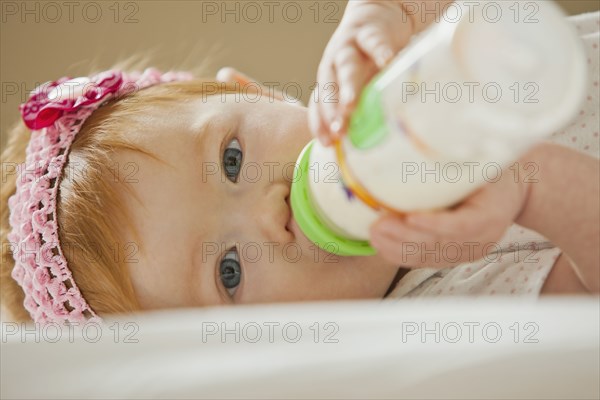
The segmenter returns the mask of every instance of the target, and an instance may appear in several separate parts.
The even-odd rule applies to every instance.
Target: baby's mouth
[[[289,218],[285,226],[286,230],[291,233],[295,242],[303,246],[310,246],[315,244],[303,233],[294,217],[293,208],[292,210],[290,197],[289,195],[284,199],[289,209]]]
[[[284,198],[289,209],[289,217],[285,227],[288,232],[292,232],[291,229],[291,225],[293,216],[293,212],[291,206],[289,195]]]

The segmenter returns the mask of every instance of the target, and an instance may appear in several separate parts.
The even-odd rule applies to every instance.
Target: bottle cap
[[[302,231],[310,241],[322,249],[331,253],[341,256],[361,256],[372,255],[377,252],[372,248],[367,241],[352,240],[339,235],[326,225],[322,221],[318,214],[316,207],[311,200],[309,185],[309,162],[311,149],[314,143],[314,139],[303,149],[298,159],[294,173],[291,189],[290,200],[294,218]]]

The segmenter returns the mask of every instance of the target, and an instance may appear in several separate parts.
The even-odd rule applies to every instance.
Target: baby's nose
[[[259,232],[261,236],[270,241],[279,242],[289,239],[290,232],[286,229],[291,217],[291,211],[288,199],[289,189],[285,185],[281,185],[268,190],[261,196],[255,199],[252,205],[248,209],[248,219]]]

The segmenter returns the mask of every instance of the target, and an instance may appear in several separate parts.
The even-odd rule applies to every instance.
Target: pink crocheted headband
[[[24,290],[25,296],[24,305],[35,322],[78,323],[101,320],[86,302],[73,279],[60,245],[56,212],[58,190],[63,168],[66,162],[72,142],[87,118],[99,107],[108,101],[154,85],[167,82],[192,79],[192,74],[181,72],[170,72],[163,74],[155,69],[146,69],[143,73],[136,72],[128,74],[114,70],[103,72],[95,76],[72,79],[67,77],[41,85],[32,92],[27,102],[20,106],[21,115],[26,126],[33,130],[26,152],[26,160],[18,174],[15,194],[9,198],[10,219],[11,231],[8,236],[15,261],[12,276]]]

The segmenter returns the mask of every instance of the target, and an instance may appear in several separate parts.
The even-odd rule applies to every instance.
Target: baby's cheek
[[[359,257],[343,257],[315,249],[309,254],[295,252],[291,251],[284,256],[282,252],[275,253],[271,259],[266,258],[263,262],[245,263],[244,284],[239,302],[248,304],[255,303],[268,303],[371,298],[381,298],[388,288],[397,271],[397,266],[385,265],[377,256]]]
[[[238,302],[243,304],[264,303],[271,303],[301,300],[296,298],[299,292],[306,284],[301,274],[294,270],[294,265],[280,257],[267,257],[259,262],[245,262],[243,272],[243,285],[240,298]]]

